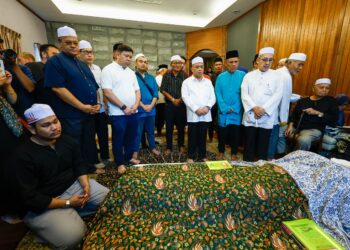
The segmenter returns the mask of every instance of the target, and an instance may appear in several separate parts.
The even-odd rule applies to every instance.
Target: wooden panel
[[[227,29],[225,25],[220,27],[202,30],[186,33],[187,58],[189,59],[195,54],[199,51],[205,49],[210,49],[216,52],[219,56],[224,56],[226,52],[226,43]]]
[[[350,55],[349,43],[350,39],[350,0],[339,0],[335,1],[331,0],[268,0],[262,4],[262,9],[257,50],[262,47],[271,46],[276,49],[275,59],[276,58],[275,66],[280,58],[286,57],[293,52],[303,52],[307,54],[308,58],[303,70],[295,79],[293,91],[304,96],[311,94],[312,86],[316,79],[323,77],[328,77],[332,79],[332,90],[331,94],[342,93],[350,94],[350,74],[345,74],[350,68],[350,60],[348,59]]]

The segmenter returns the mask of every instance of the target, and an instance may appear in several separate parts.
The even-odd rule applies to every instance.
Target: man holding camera
[[[23,116],[24,111],[31,106],[34,102],[34,97],[35,83],[36,83],[30,70],[27,66],[19,64],[18,65],[16,61],[17,57],[17,53],[11,49],[7,49],[0,51],[0,57],[4,62],[5,69],[11,73],[13,77],[12,84],[13,89],[14,89],[18,96],[18,101],[13,105],[15,110],[18,115]]]

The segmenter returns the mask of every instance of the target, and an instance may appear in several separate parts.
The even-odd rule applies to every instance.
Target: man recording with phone
[[[31,106],[34,102],[34,96],[33,92],[35,88],[35,81],[31,72],[29,68],[16,62],[17,54],[14,50],[10,49],[0,50],[0,59],[3,60],[4,65],[5,69],[11,73],[13,77],[12,84],[13,89],[15,90],[18,96],[17,102],[13,105],[15,110],[18,115],[23,116],[24,111]]]

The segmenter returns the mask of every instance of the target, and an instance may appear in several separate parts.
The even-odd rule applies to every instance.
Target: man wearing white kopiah
[[[257,61],[258,69],[250,72],[244,77],[241,89],[241,95],[244,108],[243,120],[242,123],[245,127],[244,160],[249,161],[254,161],[255,153],[255,148],[257,148],[257,155],[259,159],[267,160],[267,152],[271,131],[275,122],[278,118],[278,107],[282,97],[283,91],[283,86],[280,82],[280,75],[274,70],[270,69],[273,61],[274,53],[274,48],[270,47],[267,47],[260,50]]]
[[[19,194],[19,199],[25,212],[24,221],[32,231],[44,240],[53,245],[54,249],[75,249],[83,238],[86,230],[85,224],[81,217],[95,213],[108,193],[108,189],[92,179],[89,179],[87,165],[81,156],[79,144],[72,138],[61,134],[61,124],[50,106],[43,104],[34,104],[23,113],[29,126],[28,130],[32,133],[31,138],[17,149],[10,179],[14,178],[13,186],[17,187]]]
[[[188,162],[193,162],[198,149],[198,158],[201,160],[205,160],[206,156],[206,137],[208,126],[212,119],[210,110],[216,101],[214,90],[211,81],[203,77],[204,67],[203,58],[197,57],[192,60],[192,68],[191,68],[193,75],[185,80],[182,85],[181,90],[182,99],[186,105],[188,128]]]
[[[270,138],[268,154],[268,159],[274,159],[276,151],[280,154],[286,152],[286,146],[285,131],[287,127],[287,123],[288,121],[290,104],[292,96],[292,88],[293,83],[292,76],[296,75],[300,72],[304,65],[307,57],[304,53],[292,53],[286,61],[284,66],[276,70],[276,72],[280,73],[281,79],[281,84],[283,84],[283,94],[281,102],[279,106],[279,119],[275,122]]]

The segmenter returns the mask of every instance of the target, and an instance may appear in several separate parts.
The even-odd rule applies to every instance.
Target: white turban
[[[66,26],[62,27],[61,27],[57,29],[57,37],[63,37],[68,36],[77,37],[76,31],[73,28]]]
[[[81,50],[84,49],[92,49],[92,47],[90,43],[91,42],[89,42],[85,40],[81,40],[79,43],[79,47]]]
[[[266,47],[261,49],[260,48],[259,55],[260,56],[264,54],[274,54],[274,48],[270,47]]]
[[[193,58],[191,62],[192,64],[193,65],[197,63],[204,63],[203,58],[201,57],[196,57],[194,58]]]
[[[331,84],[331,80],[328,78],[321,78],[317,80],[316,81],[314,85],[323,84],[329,84],[330,85]]]
[[[301,61],[305,62],[307,58],[306,54],[302,53],[292,53],[288,58],[288,60],[294,60]]]
[[[182,61],[183,59],[178,55],[173,55],[170,60],[170,62],[177,61]]]
[[[135,57],[135,61],[140,57],[145,57],[145,55],[141,53],[138,53]]]
[[[31,107],[24,112],[24,115],[29,125],[43,119],[47,117],[55,115],[55,114],[49,105],[45,104],[33,104],[32,107]]]

